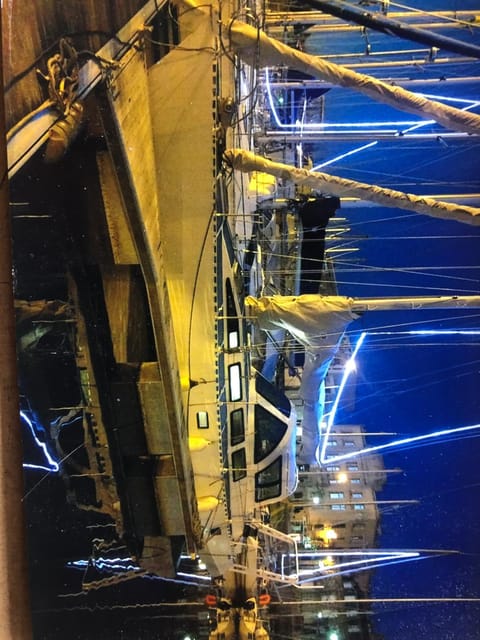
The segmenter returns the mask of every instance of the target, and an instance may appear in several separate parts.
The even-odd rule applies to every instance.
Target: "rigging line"
[[[475,239],[479,238],[479,234],[468,233],[464,235],[450,235],[444,234],[444,235],[406,236],[374,236],[370,234],[367,236],[360,238],[361,242],[367,241],[378,240],[382,241],[385,240],[418,240],[420,241],[434,239],[450,239]],[[342,238],[345,236],[339,235],[338,238]],[[327,231],[328,233],[328,226]]]
[[[466,318],[471,319],[480,318],[479,312],[474,314],[465,314],[454,316],[442,316],[439,318],[431,318],[428,320],[416,320],[408,322],[399,322],[376,326],[365,329],[355,328],[350,328],[345,331],[345,337],[350,338],[353,336],[357,337],[362,331],[368,335],[369,331],[378,331],[381,329],[390,329],[400,327],[416,327],[423,324],[428,324],[432,325],[438,322],[448,322],[462,320]],[[293,337],[288,343],[292,345],[298,345],[298,343]],[[253,343],[251,347],[256,347],[264,343],[260,342],[258,343]],[[362,324],[360,317],[356,322]],[[317,336],[331,335],[323,333]]]
[[[359,457],[381,451],[385,451],[384,455],[391,452],[385,450],[389,450],[397,449],[407,443],[407,439],[402,439],[379,445],[367,447],[363,449],[350,452],[350,453],[333,456],[328,459],[328,464],[332,464],[338,461],[346,460]],[[428,440],[432,444],[436,444],[441,437],[453,431],[458,433],[468,431],[480,429],[480,424],[476,424],[452,429],[445,429],[420,435],[412,438],[408,438],[409,443],[419,443]],[[325,445],[321,453],[320,463],[326,464],[327,460],[324,458],[325,454]]]
[[[397,284],[364,282],[343,280],[335,279],[335,282],[340,285],[368,286],[374,288],[376,287],[388,290],[388,289],[401,290],[411,290],[432,291],[437,292],[439,291],[447,293],[462,293],[471,294],[476,293],[470,289],[465,289],[445,287],[431,286],[422,285],[404,284],[399,283]],[[446,276],[454,280],[461,279],[453,276]],[[306,282],[302,278],[301,282]],[[478,280],[471,280],[477,282],[478,284]]]
[[[453,157],[463,154],[464,150],[460,148],[453,149],[453,146],[451,152],[441,156],[440,158],[436,158],[432,160],[422,162],[418,164],[413,166],[411,170],[406,170],[404,175],[408,177],[414,172],[439,162],[445,163],[446,161],[450,161]],[[469,152],[472,153],[480,147],[480,145],[476,144],[471,146]],[[418,179],[418,176],[415,175],[415,178]]]
[[[408,271],[415,272],[419,269],[440,270],[476,270],[480,269],[480,265],[458,265],[452,266],[444,265],[440,266],[430,265],[421,265],[423,266],[411,267],[402,267],[402,271]],[[387,267],[371,266],[361,264],[351,263],[344,263],[351,266],[349,268],[335,267],[335,273],[360,272],[369,270],[382,272],[383,271],[387,271],[392,268]],[[329,283],[334,281],[327,278],[322,281]],[[336,257],[335,264],[339,261]],[[471,281],[477,281],[475,278]]]
[[[476,347],[480,347],[480,342],[472,342],[468,341],[458,342],[448,342],[447,344],[444,342],[424,342],[420,343],[409,341],[411,342],[393,343],[381,343],[375,351],[385,351],[395,349],[403,349],[411,347],[446,347],[444,346],[453,347],[462,347],[460,346]],[[403,379],[398,378],[392,381],[399,381]],[[365,382],[362,383],[358,382],[355,384],[369,384]],[[383,379],[380,383],[387,383]],[[368,353],[368,346],[366,350]]]
[[[407,177],[431,185],[441,185],[445,182],[440,179],[433,179],[429,177],[419,176],[414,173],[425,166],[428,166],[437,162],[442,163],[452,155],[450,154],[447,156],[435,157],[432,161],[416,164],[410,170],[405,173],[395,173],[377,170],[370,170],[361,167],[371,165],[371,161],[363,161],[356,163],[356,166],[349,165],[347,166],[338,165],[336,169],[345,169],[352,173],[363,173],[368,175],[381,176],[387,178],[405,179]],[[472,141],[472,145],[468,146],[468,154],[478,148],[479,144]],[[457,147],[451,151],[457,154],[466,153],[466,149]],[[384,186],[380,181],[376,180],[378,186]],[[440,131],[438,136],[441,137]]]
[[[379,389],[370,394],[362,396],[358,403],[366,401],[380,396],[380,402],[388,402],[391,400],[386,396],[389,392],[397,395],[395,389],[397,385],[393,384],[383,388]],[[420,384],[417,384],[401,389],[400,393],[403,395],[416,391],[434,386],[451,380],[451,375]],[[371,406],[365,406],[354,410],[349,415],[353,417],[371,410]],[[451,371],[464,365],[457,365],[438,370],[438,372],[444,373]],[[455,374],[455,378],[459,378],[472,375],[470,370],[465,372]],[[412,381],[418,378],[426,377],[429,374],[420,374],[422,375],[412,377]],[[476,363],[478,366],[479,360],[478,360],[466,364],[470,365]]]
[[[475,27],[480,27],[474,20],[470,21],[462,20],[458,18],[451,17],[447,15],[435,13],[431,11],[420,9],[399,3],[395,2],[389,1],[390,6],[395,7],[416,13],[423,16],[432,16],[437,19],[444,20],[447,22],[451,22],[456,24],[463,25],[470,28]]]
[[[420,271],[417,269],[430,269],[434,270],[445,269],[445,267],[430,266],[406,267],[379,267],[366,264],[362,264],[360,268],[352,269],[354,271],[367,271],[392,272],[412,275],[415,276],[422,276],[439,279],[471,282],[478,283],[478,278],[468,278],[465,276],[454,276],[446,274],[430,273],[427,271]],[[344,265],[349,265],[353,267],[354,263],[341,260],[335,260],[335,267],[337,263]],[[464,269],[464,266],[452,266],[451,269]],[[480,267],[470,267],[476,269]]]
[[[353,263],[335,259],[334,264],[336,268],[337,263],[347,265],[351,265],[352,269],[337,270],[335,267],[335,273],[364,271],[381,272],[392,272],[439,279],[470,282],[478,284],[478,278],[468,278],[465,276],[431,273],[428,271],[419,271],[416,269],[429,269],[436,270],[449,268],[450,269],[480,269],[480,266],[463,266],[441,267],[432,266],[406,267],[381,267],[363,264],[355,267]],[[296,273],[295,269],[290,270],[284,269],[268,269],[268,265],[264,270],[268,275],[282,274],[291,275]],[[355,282],[341,281],[335,278],[334,283],[366,285],[372,284],[374,287],[376,283],[364,283],[360,281]],[[268,252],[272,256],[292,260],[292,255],[273,252]],[[308,262],[322,265],[326,259],[316,258],[308,258]],[[305,277],[301,277],[300,282],[315,282],[315,278]],[[397,286],[416,288],[423,288],[416,285],[401,284]],[[438,287],[429,286],[425,288],[432,289],[438,289]],[[472,293],[472,289],[464,289],[463,291]],[[326,278],[321,282],[333,282]],[[309,271],[302,271],[306,276]],[[310,272],[316,273],[315,269]],[[396,286],[394,285],[384,285],[387,286]]]
[[[473,319],[480,318],[480,313],[476,313],[472,314],[465,314],[453,316],[444,316],[437,318],[426,320],[417,320],[397,323],[393,323],[371,327],[370,330],[374,331],[382,329],[388,329],[400,327],[416,327],[417,325],[432,324],[440,322],[456,321],[466,319]],[[353,335],[358,335],[360,329],[351,329],[346,332],[348,336]],[[364,329],[368,332],[369,329]],[[361,322],[362,318],[359,319]]]

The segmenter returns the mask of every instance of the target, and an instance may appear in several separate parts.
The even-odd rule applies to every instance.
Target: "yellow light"
[[[337,539],[338,536],[335,530],[331,529],[326,529],[325,534],[327,540],[333,540]]]
[[[348,475],[345,473],[340,473],[337,475],[337,479],[338,483],[346,483],[348,480]]]

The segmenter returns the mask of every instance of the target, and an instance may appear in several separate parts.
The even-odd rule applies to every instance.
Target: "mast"
[[[301,169],[285,164],[272,161],[264,157],[239,149],[230,149],[225,152],[225,159],[235,168],[243,172],[260,171],[267,173],[281,179],[291,181],[298,185],[310,188],[323,193],[340,197],[357,197],[362,200],[371,201],[383,206],[408,210],[438,218],[455,220],[473,225],[480,225],[480,208],[445,202],[429,197],[421,197],[416,195],[361,182],[342,178],[334,175]]]
[[[6,146],[3,141],[0,151],[0,174],[2,178],[0,185],[0,351],[2,355],[2,365],[0,369],[0,456],[1,462],[0,491],[0,637],[6,640],[29,640],[32,636],[28,582],[28,571],[23,501],[24,492],[22,462],[23,455],[20,422],[15,341],[15,327],[12,276],[12,239],[9,209]],[[4,96],[2,91],[0,102],[0,137],[5,142],[5,125]],[[3,52],[0,45],[0,81],[3,88]],[[0,11],[0,33],[1,29],[1,15]]]
[[[380,13],[373,13],[365,10],[364,5],[360,8],[342,1],[332,0],[307,0],[306,4],[326,12],[341,19],[354,22],[360,25],[388,35],[393,34],[405,39],[466,56],[480,58],[480,47],[446,36],[439,34],[392,19]]]
[[[345,88],[355,90],[377,101],[424,118],[431,118],[446,128],[473,134],[480,134],[480,116],[476,114],[452,107],[399,87],[390,85],[371,76],[358,73],[344,66],[332,63],[318,56],[310,55],[291,47],[268,35],[264,32],[237,19],[228,25],[223,25],[225,36],[229,38],[232,47],[236,54],[248,64],[264,66],[285,66]]]
[[[354,298],[353,303],[351,308],[354,313],[362,313],[366,311],[407,310],[432,309],[480,308],[480,296],[473,295],[471,296],[432,296],[410,297],[394,297],[372,298]]]

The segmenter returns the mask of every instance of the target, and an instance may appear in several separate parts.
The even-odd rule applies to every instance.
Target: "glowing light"
[[[348,476],[347,474],[343,472],[344,473],[340,473],[337,475],[337,479],[338,483],[344,484],[345,483],[348,481]]]
[[[320,499],[319,496],[314,496],[312,500],[312,501],[314,505],[318,505],[320,503]]]
[[[462,103],[468,105],[468,108],[472,108],[479,105],[480,103],[477,101],[466,99],[459,98],[455,97],[444,96],[435,94],[421,93],[417,94],[430,99],[439,100]]]
[[[480,335],[480,330],[458,330],[436,329],[430,330],[420,330],[398,331],[377,331],[369,332],[368,335],[436,335]]]
[[[40,441],[36,433],[32,422],[29,418],[24,411],[20,411],[20,416],[28,426],[31,432],[33,438],[37,446],[42,452],[48,462],[49,466],[37,465],[36,464],[24,463],[23,466],[25,468],[42,470],[50,472],[58,472],[59,468],[58,464],[52,457],[49,452],[45,443]]]
[[[133,570],[138,570],[141,568],[132,562],[131,558],[124,558],[120,557],[112,558],[108,558],[98,557],[100,558],[88,559],[83,559],[67,562],[67,566],[82,569],[91,566],[101,570],[120,570],[124,571]]]
[[[480,429],[480,424],[479,424],[456,428],[445,429],[427,434],[395,440],[385,444],[369,447],[346,454],[343,454],[328,458],[328,464],[335,462],[375,452],[402,446],[436,439],[451,435],[458,434]],[[326,459],[321,459],[322,464],[326,462]]]
[[[351,371],[355,358],[367,335],[474,335],[480,335],[480,330],[440,330],[378,331],[363,332],[358,340],[351,357],[345,365],[342,379],[331,411],[328,415],[327,425],[319,456],[317,451],[317,459],[320,464],[329,464],[384,450],[410,445],[414,446],[418,443],[434,441],[435,439],[480,429],[480,424],[446,429],[412,437],[395,440],[387,443],[366,448],[335,456],[329,455],[327,460],[326,450],[341,396]]]
[[[320,131],[326,128],[364,128],[394,126],[396,127],[414,125],[418,123],[418,119],[414,121],[385,121],[363,122],[339,123],[304,123],[302,126],[310,132]],[[279,128],[286,129],[294,129],[299,128],[297,124],[291,124],[282,122],[276,109],[273,96],[270,82],[269,69],[265,68],[265,83],[270,109],[276,124]]]
[[[211,577],[209,576],[204,576],[202,575],[183,572],[177,572],[178,577],[179,576],[193,578],[197,580],[202,581],[211,582]]]
[[[326,432],[324,438],[319,458],[322,463],[325,458],[325,451],[328,444],[328,440],[342,394],[349,377],[354,369],[354,364],[356,356],[362,345],[368,332],[362,332],[356,344],[351,356],[346,363],[341,381],[339,385],[337,394],[334,401],[332,408],[328,415]],[[318,451],[317,453],[317,460],[318,458]]]
[[[409,132],[410,132],[427,125],[435,124],[437,122],[434,120],[425,120],[427,121],[420,122],[401,132],[402,136]],[[480,105],[480,102],[468,100],[458,99],[456,101],[467,102],[467,106],[463,107],[460,111],[467,111]],[[452,98],[448,98],[441,96],[433,96],[430,94],[431,97],[447,100],[453,100]],[[428,94],[422,94],[427,98]]]
[[[372,147],[378,144],[378,141],[374,141],[367,144],[361,146],[339,155],[329,160],[316,165],[312,169],[312,171],[316,171],[319,169],[332,164],[338,161],[367,149]]]
[[[298,586],[335,576],[347,575],[357,571],[376,568],[382,566],[425,559],[429,556],[423,556],[417,551],[362,551],[356,552],[349,550],[341,551],[329,551],[328,554],[320,552],[308,553],[300,553],[298,557],[307,557],[311,559],[319,558],[319,569],[310,569],[301,571],[295,576],[298,580]],[[346,562],[337,562],[333,567],[327,567],[327,558],[342,557],[360,558]],[[282,553],[282,571],[284,566]]]

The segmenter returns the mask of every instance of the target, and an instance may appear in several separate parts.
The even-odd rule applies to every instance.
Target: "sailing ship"
[[[63,284],[74,311],[65,308],[59,322],[76,318],[74,362],[81,372],[81,422],[89,436],[87,468],[98,468],[101,478],[94,483],[101,512],[110,514],[143,571],[172,576],[178,557],[176,543],[180,537],[190,553],[201,556],[217,590],[211,603],[217,611],[217,627],[210,637],[264,638],[266,634],[257,611],[266,581],[278,579],[273,560],[266,560],[261,545],[295,545],[292,539],[268,525],[269,506],[287,499],[297,487],[297,417],[290,401],[276,385],[256,342],[260,336],[272,347],[272,331],[288,332],[306,352],[302,388],[304,404],[301,461],[318,465],[321,436],[318,398],[328,370],[350,322],[370,308],[478,307],[479,298],[455,295],[380,300],[301,293],[298,283],[302,230],[301,213],[311,204],[328,214],[321,224],[325,228],[339,198],[352,197],[476,226],[480,218],[478,208],[368,185],[309,170],[302,159],[298,166],[265,158],[260,149],[272,156],[274,136],[253,136],[259,121],[260,68],[291,69],[325,83],[349,87],[396,108],[430,119],[462,136],[479,134],[480,116],[355,73],[294,48],[264,33],[256,7],[213,6],[148,2],[82,65],[71,40],[61,39],[58,53],[48,59],[42,81],[48,86],[48,101],[11,127],[8,138],[9,166],[11,178],[42,149],[48,162],[67,160],[85,110],[89,121],[88,135],[96,140],[94,151],[99,189],[93,200],[102,217],[103,239],[88,248],[86,262],[78,245],[85,227],[66,220],[71,233],[69,275]],[[264,274],[258,237],[272,221],[289,217],[296,233],[291,261],[297,273],[278,289]],[[146,345],[128,350],[132,318],[141,329]],[[142,435],[131,433],[121,411],[130,411],[128,400],[137,408],[133,420]],[[69,420],[59,417],[51,439],[61,452],[61,432]],[[277,198],[287,181],[300,185],[286,198]],[[99,346],[106,331],[112,344],[107,357]],[[56,320],[57,306],[49,305],[45,322]],[[170,43],[154,39],[163,28]],[[17,302],[32,323],[32,309]],[[459,55],[477,55],[473,45]],[[173,24],[167,15],[170,8],[177,14]],[[292,133],[302,128],[292,117]],[[270,93],[267,69],[264,97]],[[93,225],[93,216],[77,205]],[[92,278],[91,288],[81,278]],[[33,345],[43,339],[37,332]]]

